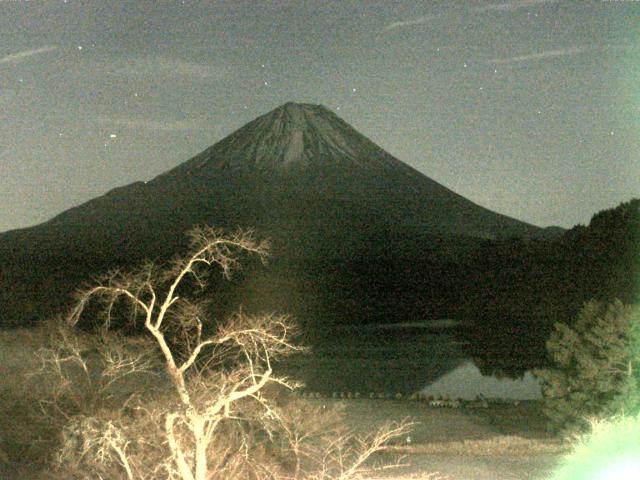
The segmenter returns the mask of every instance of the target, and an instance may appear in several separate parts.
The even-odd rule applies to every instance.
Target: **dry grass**
[[[569,447],[559,440],[549,440],[533,439],[507,435],[508,436],[499,436],[489,439],[478,439],[458,441],[448,441],[428,443],[417,445],[393,446],[388,449],[407,454],[441,454],[467,456],[529,456],[539,454],[561,454],[569,452]]]

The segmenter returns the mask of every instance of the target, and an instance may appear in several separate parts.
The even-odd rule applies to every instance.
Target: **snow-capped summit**
[[[355,164],[374,166],[380,166],[396,161],[393,157],[361,134],[334,113],[322,105],[304,104],[288,102],[259,117],[206,150],[192,160],[181,166],[175,171],[196,170],[211,167],[225,167],[271,169],[302,167],[310,165]]]

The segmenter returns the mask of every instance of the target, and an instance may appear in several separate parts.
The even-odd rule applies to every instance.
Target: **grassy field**
[[[387,420],[409,417],[416,423],[411,434],[400,443],[390,447],[390,451],[405,455],[407,466],[393,471],[380,473],[380,478],[415,479],[483,480],[541,480],[547,478],[560,459],[569,450],[560,441],[549,436],[546,432],[539,404],[533,401],[522,402],[518,405],[491,405],[487,408],[471,408],[449,409],[429,407],[423,403],[409,400],[380,400],[358,399],[345,401],[345,420],[356,430],[366,431]]]
[[[545,479],[567,449],[544,431],[544,419],[536,401],[522,402],[518,405],[490,405],[486,408],[463,407],[455,409],[431,407],[426,403],[412,400],[347,399],[318,398],[307,401],[329,406],[337,404],[344,410],[344,420],[348,427],[365,435],[386,421],[402,419],[408,417],[416,423],[409,435],[390,446],[385,455],[404,454],[407,465],[398,469],[375,471],[372,476],[381,478],[473,480]],[[56,444],[58,431],[43,418],[38,408],[39,399],[43,395],[42,386],[32,380],[31,374],[40,368],[35,354],[45,338],[45,332],[38,330],[14,330],[0,332],[0,414],[0,478],[38,478],[46,469],[46,462]]]

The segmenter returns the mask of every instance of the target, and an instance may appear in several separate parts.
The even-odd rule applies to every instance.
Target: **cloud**
[[[45,46],[39,48],[27,50],[7,55],[1,58],[0,59],[0,64],[13,63],[19,63],[24,61],[33,56],[53,51],[59,47],[53,46]]]
[[[209,127],[205,126],[202,120],[160,120],[137,117],[133,118],[115,117],[101,116],[97,118],[98,122],[114,128],[118,128],[139,129],[166,132],[175,132],[193,130],[203,130]]]
[[[473,13],[481,13],[494,11],[497,12],[507,12],[529,7],[533,7],[549,3],[555,3],[559,0],[514,0],[509,2],[494,4],[489,4],[469,9],[469,11]],[[415,19],[394,22],[385,26],[382,30],[385,32],[410,26],[425,24],[432,20],[451,16],[452,14],[447,15],[428,15],[419,17]]]
[[[382,31],[388,31],[409,26],[415,25],[419,25],[424,24],[432,20],[441,17],[438,15],[428,15],[424,16],[411,20],[401,21],[397,21],[390,24],[384,27]]]
[[[489,60],[488,63],[496,65],[500,65],[525,62],[531,60],[541,60],[551,58],[576,55],[588,51],[584,48],[580,47],[570,47],[568,48],[564,48],[547,50],[530,54],[498,59]]]
[[[524,8],[532,7],[548,3],[557,3],[558,0],[515,0],[510,2],[495,4],[490,4],[472,9],[472,11],[476,12],[501,11],[512,11]]]
[[[531,60],[541,60],[558,57],[567,56],[572,56],[583,53],[594,52],[619,51],[624,52],[637,50],[639,45],[629,44],[621,44],[619,45],[607,45],[596,47],[572,47],[547,50],[530,54],[489,60],[487,64],[501,65],[525,62]]]
[[[128,60],[126,64],[116,69],[116,72],[133,77],[147,77],[174,78],[188,78],[196,80],[218,80],[226,78],[229,73],[227,67],[189,61],[168,57],[141,57]]]

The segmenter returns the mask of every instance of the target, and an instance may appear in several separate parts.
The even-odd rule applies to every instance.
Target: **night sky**
[[[439,1],[214,1],[0,0],[0,231],[33,225],[118,186],[151,178],[184,161],[256,117],[287,101],[323,104],[400,160],[482,206],[540,226],[585,224],[596,211],[609,208],[640,194],[640,1],[555,1],[551,0]]]

